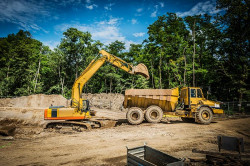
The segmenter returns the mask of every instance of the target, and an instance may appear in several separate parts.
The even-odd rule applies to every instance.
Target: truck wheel
[[[145,113],[145,117],[148,122],[153,123],[157,123],[161,121],[163,116],[163,112],[161,108],[157,106],[151,106],[147,108]]]
[[[211,110],[207,107],[201,107],[197,113],[196,114],[196,122],[200,123],[201,124],[210,124],[213,118],[213,114]]]
[[[195,121],[195,119],[193,118],[189,118],[181,117],[182,121],[188,123],[194,123]]]
[[[143,112],[140,108],[136,107],[131,107],[133,108],[130,108],[126,115],[127,119],[130,124],[137,125],[141,123],[142,123],[142,122],[144,119]]]

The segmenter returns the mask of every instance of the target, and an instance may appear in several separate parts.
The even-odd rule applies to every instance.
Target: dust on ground
[[[140,125],[130,125],[124,122],[119,126],[111,128],[87,130],[83,132],[76,132],[64,134],[53,131],[51,132],[43,129],[45,122],[43,119],[43,108],[32,108],[0,107],[0,126],[13,126],[16,128],[12,136],[7,139],[0,139],[0,165],[126,165],[126,146],[130,148],[140,146],[145,143],[149,146],[178,158],[197,157],[204,155],[191,152],[193,148],[211,151],[218,151],[217,142],[217,135],[224,135],[238,137],[243,137],[246,147],[245,151],[249,152],[250,138],[250,127],[249,129],[250,118],[228,120],[222,121],[216,121],[208,125],[201,125],[193,123],[184,123],[178,118],[171,121],[171,123],[160,123],[158,124],[144,123]],[[126,113],[118,110],[114,110],[94,108],[97,117],[105,117],[115,119],[126,119]]]

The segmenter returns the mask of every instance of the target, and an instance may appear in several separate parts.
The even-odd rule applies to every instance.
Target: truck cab
[[[182,105],[184,110],[188,111],[189,113],[187,117],[183,117],[181,118],[185,121],[189,120],[184,118],[195,118],[196,122],[202,123],[204,124],[208,124],[212,121],[213,117],[213,114],[223,114],[223,110],[220,107],[220,102],[219,102],[208,100],[204,97],[203,93],[201,88],[197,87],[184,87],[181,89],[180,98],[180,102]]]

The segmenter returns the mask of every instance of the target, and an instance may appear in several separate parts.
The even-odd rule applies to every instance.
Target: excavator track
[[[118,121],[110,119],[88,119],[90,120],[74,121],[68,121],[70,120],[64,121],[52,121],[48,122],[45,126],[45,129],[53,129],[57,131],[71,130],[73,131],[82,132],[88,130],[102,128],[109,128],[117,126],[117,123]]]

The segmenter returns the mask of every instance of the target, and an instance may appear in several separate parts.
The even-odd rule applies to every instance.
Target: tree
[[[40,71],[41,65],[39,60],[42,55],[43,49],[42,44],[40,41],[33,39],[30,33],[26,31],[21,30],[16,34],[11,34],[6,38],[1,38],[0,42],[0,52],[1,56],[0,63],[2,67],[1,72],[1,77],[0,81],[1,87],[1,94],[6,96],[11,95],[27,95],[33,93],[41,93],[43,84],[40,78]]]
[[[250,11],[250,2],[245,0],[233,0],[235,1],[227,0],[217,0],[217,8],[225,11],[225,13],[219,16],[219,21],[222,26],[221,26],[223,33],[221,46],[220,51],[220,61],[221,61],[220,65],[224,74],[225,78],[229,80],[231,85],[227,85],[232,90],[229,92],[234,94],[231,96],[238,96],[239,101],[241,105],[243,99],[243,95],[249,94],[249,68],[250,64],[249,60],[250,54],[250,47],[249,43],[250,39],[250,19],[249,15]]]
[[[87,55],[85,54],[88,53],[88,48],[91,47],[91,42],[93,41],[91,38],[91,34],[88,32],[83,32],[79,31],[75,28],[70,28],[65,32],[63,33],[64,37],[61,42],[59,46],[59,47],[65,55],[66,53],[66,60],[68,64],[70,64],[68,69],[67,70],[67,75],[69,75],[74,71],[73,73],[75,73],[75,76],[73,80],[71,78],[70,82],[72,82],[78,77],[79,71],[79,67],[83,67],[78,65],[80,65],[80,62],[86,62]]]
[[[152,53],[151,56],[155,56],[149,59],[155,62],[151,62],[151,68],[157,68],[158,73],[154,73],[153,80],[154,78],[154,84],[156,84],[156,87],[161,88],[165,87],[170,88],[174,87],[183,83],[183,76],[182,71],[184,71],[183,64],[184,61],[179,59],[183,59],[184,54],[183,53],[186,47],[187,43],[184,41],[187,40],[189,35],[188,31],[185,26],[184,20],[173,13],[167,13],[167,15],[160,16],[157,21],[156,21],[151,25],[148,28],[149,39],[148,40],[150,44],[145,45],[149,46]]]

